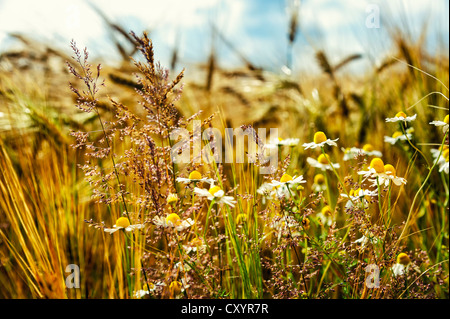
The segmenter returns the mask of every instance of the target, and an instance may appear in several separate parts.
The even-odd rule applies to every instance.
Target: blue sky
[[[207,58],[212,44],[211,25],[215,25],[225,37],[231,41],[236,48],[254,64],[273,70],[280,70],[286,62],[287,50],[288,7],[294,0],[126,0],[92,0],[110,19],[139,34],[142,30],[148,29],[155,45],[157,58],[164,65],[168,66],[171,51],[178,41],[181,66],[188,67]],[[293,49],[292,71],[308,71],[317,68],[312,58],[315,49],[325,49],[333,60],[338,61],[349,54],[362,53],[366,58],[357,63],[364,64],[392,53],[388,33],[392,26],[407,27],[413,38],[417,38],[424,29],[424,22],[428,22],[429,41],[426,45],[431,52],[435,51],[439,43],[443,42],[448,51],[449,21],[449,0],[340,0],[299,0],[300,32]],[[118,58],[101,18],[89,7],[87,0],[68,0],[64,1],[50,0],[0,0],[0,52],[15,44],[8,39],[7,32],[22,32],[66,50],[72,37],[81,46],[87,46],[92,55],[108,58]],[[241,62],[240,58],[216,37],[214,44],[222,66],[238,66]],[[369,29],[365,24],[368,16],[367,7],[374,4],[379,7],[380,27]]]

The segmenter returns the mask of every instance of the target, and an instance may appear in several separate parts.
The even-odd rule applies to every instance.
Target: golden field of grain
[[[136,52],[132,59],[125,54],[120,66],[90,60],[89,49],[77,48],[76,39],[70,44],[73,56],[16,34],[27,49],[0,54],[0,299],[56,298],[155,299],[449,299],[449,185],[448,108],[449,52],[426,52],[421,42],[412,43],[399,36],[395,38],[396,52],[363,74],[346,73],[344,68],[362,57],[353,55],[336,64],[329,62],[333,52],[316,51],[316,62],[322,71],[317,74],[282,76],[252,66],[231,70],[218,67],[214,55],[197,70],[195,79],[160,65],[149,35],[125,31]],[[238,136],[226,136],[229,128],[234,133],[244,132],[244,148],[238,148]],[[189,149],[188,161],[176,162],[173,156]],[[171,136],[179,129],[187,143]],[[269,164],[263,160],[268,152],[276,157]],[[269,128],[278,128],[277,136],[269,136]],[[221,144],[211,150],[213,140],[221,139]],[[265,128],[268,136],[260,136],[259,129]],[[194,152],[197,145],[204,153]]]

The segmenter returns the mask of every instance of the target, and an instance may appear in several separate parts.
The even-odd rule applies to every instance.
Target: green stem
[[[448,134],[448,130],[444,137],[441,145],[439,154],[434,162],[425,179],[421,186],[414,197],[412,204],[411,204],[407,219],[405,223],[405,225],[397,241],[397,245],[403,237],[404,233],[405,233],[411,218],[414,206],[419,194],[425,186],[425,185],[430,177],[433,170],[437,164],[438,160],[441,155],[443,150],[443,146],[446,140]]]

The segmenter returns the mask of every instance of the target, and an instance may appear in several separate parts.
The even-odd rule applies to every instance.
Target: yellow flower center
[[[189,179],[201,179],[202,177],[201,173],[195,170],[193,171],[189,174]]]
[[[349,196],[354,196],[355,192],[354,188],[353,190],[352,188],[349,193]]]
[[[407,117],[405,113],[403,112],[399,112],[394,116],[397,117],[401,117],[406,118]]]
[[[171,213],[171,214],[167,216],[166,221],[167,224],[169,224],[169,222],[176,226],[180,225],[181,224],[181,220],[179,216],[175,213]]]
[[[396,176],[396,171],[394,167],[390,164],[386,164],[384,167],[386,174],[389,175]]]
[[[374,150],[373,145],[369,144],[365,144],[363,147],[363,150],[367,152],[370,152]]]
[[[280,142],[284,140],[280,137],[278,137],[278,141]]]
[[[319,131],[315,133],[314,138],[314,143],[318,144],[326,141],[327,139],[327,138],[324,132],[320,131]]]
[[[320,185],[321,185],[325,182],[325,178],[323,174],[318,174],[316,175],[315,175],[314,179],[314,183]]]
[[[202,240],[197,237],[193,238],[190,242],[190,244],[193,246],[197,246],[197,247],[201,245],[202,245],[203,241],[202,243]]]
[[[293,180],[291,179],[293,179],[292,176],[288,175],[290,174],[285,174],[281,177],[280,182],[283,183]]]
[[[385,170],[383,161],[379,158],[374,158],[371,162],[369,167],[374,169],[377,173],[384,173]]]
[[[329,160],[328,155],[320,154],[318,158],[318,162],[322,164],[328,164],[329,162]]]
[[[167,198],[167,202],[168,204],[173,203],[178,201],[178,197],[177,194],[170,193]]]
[[[403,133],[399,131],[397,131],[391,136],[394,138],[396,138],[403,135]]]
[[[448,158],[449,154],[449,149],[447,148],[442,151],[442,155],[444,158]]]
[[[330,207],[331,206],[326,205],[328,206],[324,206],[321,211],[321,213],[325,216],[330,216],[332,215],[332,211]]]
[[[447,124],[449,124],[449,115],[447,114],[444,119],[444,122]]]
[[[401,264],[406,266],[407,265],[411,262],[409,256],[405,253],[400,253],[397,257],[397,263]]]
[[[116,226],[119,227],[128,228],[126,227],[130,226],[130,222],[128,218],[124,217],[120,217],[120,218],[116,220]]]
[[[302,190],[303,192],[304,188],[302,185],[298,185],[296,189],[301,192]]]
[[[169,289],[172,296],[175,296],[181,293],[181,289],[182,285],[181,282],[177,281],[173,281],[169,286]]]
[[[221,190],[222,189],[218,186],[213,186],[213,187],[209,189],[209,193],[214,196],[214,194]]]

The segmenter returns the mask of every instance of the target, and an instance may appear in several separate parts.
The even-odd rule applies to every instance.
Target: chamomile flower
[[[372,180],[374,186],[377,186],[378,184],[386,186],[388,186],[390,182],[391,182],[397,186],[400,186],[407,183],[407,181],[405,178],[399,177],[396,174],[396,170],[391,164],[387,164],[385,165],[384,166],[385,172],[379,176],[379,178],[377,182],[374,178],[374,180]]]
[[[137,224],[131,225],[129,219],[125,217],[121,217],[116,220],[116,224],[114,226],[113,224],[113,228],[104,228],[104,231],[111,234],[121,229],[122,229],[129,232],[134,230],[143,228],[145,226],[142,224]]]
[[[166,218],[162,217],[158,217],[158,216],[153,219],[154,224],[161,227],[168,228],[172,228],[178,231],[182,231],[190,227],[194,224],[193,220],[190,218],[185,219],[187,220],[181,220],[181,219],[178,214],[174,213],[172,213],[168,215],[167,214]]]
[[[316,174],[314,177],[314,182],[312,186],[313,191],[316,192],[325,191],[327,188],[325,177],[323,174]]]
[[[386,122],[396,122],[400,121],[409,122],[413,121],[417,118],[417,114],[415,114],[412,116],[408,116],[403,112],[399,112],[394,116],[396,117],[390,118],[386,118]]]
[[[346,204],[347,209],[349,206],[353,205],[353,202],[356,203],[362,202],[366,208],[369,202],[371,202],[371,197],[375,197],[379,196],[377,190],[371,191],[372,190],[358,188],[357,190],[351,189],[348,195],[346,194],[340,194],[341,196],[345,198],[349,198],[348,202]]]
[[[439,172],[443,171],[447,174],[449,174],[449,149],[447,145],[444,145],[441,153],[441,148],[437,149],[432,149],[430,150],[434,159],[434,162],[438,162],[435,164],[439,165]]]
[[[444,172],[447,174],[449,174],[449,154],[448,147],[447,149],[443,151],[441,156],[439,157],[438,162],[439,168],[439,172],[445,171]]]
[[[316,216],[321,224],[324,225],[331,226],[331,225],[333,222],[334,217],[333,216],[333,211],[330,206],[326,205],[321,210]]]
[[[184,250],[186,254],[189,254],[191,252],[203,251],[206,247],[206,246],[201,238],[195,237],[194,238],[187,243],[188,244],[183,245]]]
[[[269,143],[268,145],[277,146],[288,146],[293,147],[298,145],[300,140],[297,138],[288,138],[286,139],[279,138],[275,139],[272,139]]]
[[[442,131],[445,132],[449,129],[449,115],[447,114],[444,119],[444,121],[433,121],[429,123],[439,127],[440,126],[442,126]]]
[[[262,204],[265,204],[267,200],[272,200],[290,196],[289,190],[286,185],[280,186],[275,186],[270,183],[265,182],[258,188],[256,192],[260,195],[262,196]]]
[[[374,178],[379,177],[384,175],[385,171],[384,165],[383,161],[379,158],[374,158],[370,163],[369,167],[367,171],[362,170],[357,172],[357,174],[362,175],[363,175],[364,179],[369,178]]]
[[[133,294],[136,299],[140,299],[146,296],[147,295],[148,295],[151,293],[147,290],[137,290],[139,291],[135,291]]]
[[[341,166],[337,163],[331,163],[331,166],[330,163],[329,157],[328,155],[320,154],[317,160],[310,157],[307,158],[307,163],[313,167],[321,169],[323,171],[329,170],[333,170],[333,167],[338,170]]]
[[[218,203],[223,203],[229,206],[233,207],[237,203],[236,202],[232,196],[225,196],[225,192],[218,186],[214,186],[212,183],[210,190],[195,187],[194,192],[201,197],[206,197],[209,201],[215,200],[217,204]]]
[[[266,200],[271,200],[276,193],[274,187],[270,183],[264,182],[256,191],[256,193],[262,196],[262,203],[265,204],[266,202]]]
[[[195,170],[190,173],[188,178],[184,178],[180,177],[176,178],[176,181],[181,183],[188,184],[192,183],[205,182],[210,183],[210,184],[214,182],[214,180],[210,178],[202,177],[201,173],[196,170]]]
[[[343,149],[344,153],[343,161],[347,161],[353,159],[359,155],[374,156],[379,157],[383,156],[381,152],[374,149],[374,147],[370,144],[366,144],[361,148],[353,147],[349,149]]]
[[[391,269],[395,277],[396,276],[400,276],[408,272],[411,261],[409,257],[406,253],[400,253],[397,257],[397,263],[392,266]]]
[[[296,219],[291,216],[285,216],[275,215],[269,223],[268,226],[274,230],[274,231],[277,235],[278,241],[280,240],[282,234],[292,234],[293,238],[299,235],[299,232],[293,230],[299,229],[300,225]]]
[[[399,141],[407,141],[408,139],[411,140],[413,135],[407,132],[405,136],[401,131],[397,131],[391,136],[393,137],[385,136],[384,137],[384,141],[387,143],[391,143],[389,144],[394,145]]]
[[[361,249],[365,247],[368,244],[377,244],[378,242],[378,238],[374,236],[371,232],[367,231],[360,238],[354,241],[354,243],[359,244]]]
[[[175,193],[170,193],[167,197],[166,201],[167,201],[168,204],[176,203],[178,200],[178,195]]]
[[[321,148],[322,147],[326,144],[330,146],[338,146],[335,142],[339,139],[333,139],[335,140],[328,139],[324,132],[320,131],[319,131],[315,133],[314,137],[314,141],[310,143],[304,143],[303,146],[305,150],[310,148],[313,149],[317,148],[317,147]]]
[[[286,186],[303,183],[307,183],[305,182],[307,181],[303,180],[303,176],[301,175],[297,177],[294,174],[294,177],[293,177],[288,174],[284,174],[280,179],[280,181],[274,180],[273,180],[268,184],[274,187]]]

